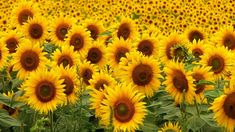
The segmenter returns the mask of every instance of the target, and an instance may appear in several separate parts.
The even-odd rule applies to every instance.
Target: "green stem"
[[[54,132],[54,129],[53,126],[54,128],[53,124],[54,126],[53,121],[53,112],[50,112],[49,116],[50,114],[50,124],[51,132]]]
[[[196,101],[195,99],[194,101],[196,108],[198,116],[200,117],[200,113],[197,102]]]

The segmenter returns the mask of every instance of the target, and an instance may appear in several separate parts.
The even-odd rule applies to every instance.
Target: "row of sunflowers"
[[[0,132],[23,131],[37,132],[42,131],[79,131],[83,132],[116,131],[139,131],[148,132],[153,131],[166,132],[170,131],[181,132],[200,132],[207,131],[216,132],[226,131],[233,132],[235,124],[235,73],[234,69],[235,45],[235,21],[234,0],[219,1],[215,0],[182,0],[178,1],[170,0],[126,0],[107,0],[103,1],[91,0],[1,0],[0,5],[0,81]]]

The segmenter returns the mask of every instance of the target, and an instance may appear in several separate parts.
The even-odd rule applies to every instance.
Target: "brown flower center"
[[[74,50],[77,51],[79,51],[82,47],[83,49],[84,43],[84,39],[82,35],[81,37],[81,34],[76,33],[74,34],[73,34],[70,41],[70,45],[74,46]]]
[[[9,50],[9,53],[15,53],[16,51],[17,46],[19,42],[18,41],[16,38],[12,37],[6,40],[6,46]]]
[[[224,102],[223,107],[225,114],[230,118],[235,119],[235,92],[232,93],[228,95],[227,96]]]
[[[88,25],[87,28],[90,32],[91,38],[93,38],[95,40],[98,38],[99,30],[97,26],[92,24],[90,25]]]
[[[16,109],[14,109],[8,106],[4,105],[3,104],[3,109],[5,109],[8,113],[9,115],[13,115],[15,113]]]
[[[98,63],[102,58],[102,53],[100,49],[95,47],[93,48],[91,48],[88,53],[87,60],[94,64]]]
[[[188,40],[189,38],[190,42],[193,42],[194,38],[195,39],[197,43],[199,40],[203,40],[204,38],[203,34],[199,31],[198,30],[194,30],[190,32],[188,36]]]
[[[47,80],[43,80],[45,81],[41,81],[41,82],[37,84],[35,91],[36,89],[36,95],[38,99],[42,102],[48,102],[50,101],[55,97],[56,93],[56,89],[53,83]]]
[[[127,23],[124,23],[119,26],[117,34],[118,38],[122,38],[121,37],[125,40],[129,38],[131,32],[130,27],[131,26]]]
[[[119,63],[121,58],[123,57],[127,57],[126,56],[125,54],[130,51],[126,48],[124,47],[118,47],[115,54],[115,60],[118,64]]]
[[[166,44],[166,48],[165,52],[167,57],[169,60],[173,59],[173,55],[172,57],[171,53],[172,48],[175,48],[173,47],[179,43],[178,40],[174,39],[171,40],[171,41]]]
[[[152,55],[154,46],[153,47],[153,43],[149,40],[142,40],[138,45],[138,46],[137,50],[141,52],[145,55],[148,56]]]
[[[202,92],[203,92],[204,88],[205,90],[205,85],[203,84],[197,84],[199,81],[205,79],[203,75],[198,73],[195,73],[191,76],[194,78],[195,82],[194,83],[198,85],[196,85],[196,89],[195,93],[198,94]]]
[[[195,58],[200,59],[201,59],[200,56],[203,55],[203,51],[199,48],[194,48],[196,49],[193,49],[192,53]]]
[[[89,81],[92,77],[93,72],[92,71],[91,69],[84,69],[81,73],[81,75],[83,79],[83,81],[86,83],[84,84],[90,85]]]
[[[134,105],[131,101],[130,99],[124,98],[123,99],[117,100],[115,104],[114,105],[114,116],[117,121],[124,123],[129,122],[131,120],[135,113],[135,109]]]
[[[25,9],[21,11],[18,16],[18,23],[19,21],[20,25],[23,25],[24,22],[27,22],[28,19],[33,17],[33,15],[32,11],[28,9]]]
[[[39,59],[39,55],[35,52],[31,50],[29,50],[25,51],[21,56],[20,61],[22,67],[27,71],[31,71],[35,70],[38,66],[40,61]]]
[[[208,61],[208,65],[212,67],[212,71],[216,74],[221,73],[223,70],[225,66],[224,60],[221,56],[217,55],[213,55],[215,56],[211,56]]]
[[[60,23],[56,28],[56,35],[59,40],[64,41],[65,38],[67,33],[68,33],[69,28],[69,24],[65,23]]]
[[[108,80],[101,79],[97,81],[94,87],[95,87],[96,90],[101,90],[102,88],[102,91],[105,87],[104,88],[105,84],[107,86],[110,84],[106,81]]]
[[[224,37],[222,41],[222,43],[225,47],[229,47],[227,48],[233,50],[235,49],[235,36],[233,34],[227,33]]]
[[[185,59],[186,55],[186,54],[183,47],[176,47],[178,48],[174,48],[173,51],[173,57],[176,59],[178,59],[178,61],[181,61]]]
[[[65,80],[64,81],[63,84],[65,85],[64,88],[65,89],[64,93],[68,96],[72,93],[74,88],[74,84],[71,78],[67,76],[62,77],[60,78]]]
[[[173,76],[173,81],[172,79],[173,83],[173,84],[178,91],[182,93],[185,89],[185,92],[189,91],[188,90],[188,79],[187,81],[186,77],[183,72],[179,70],[175,70]]]
[[[57,65],[61,65],[61,64],[65,67],[69,65],[70,67],[73,66],[73,61],[71,57],[67,55],[62,55],[58,60]]]
[[[29,32],[30,36],[34,39],[40,39],[42,37],[43,33],[43,29],[42,25],[35,23],[33,24],[31,24],[29,28]]]
[[[134,69],[132,73],[132,78],[135,84],[139,85],[140,86],[144,86],[150,83],[153,77],[153,72],[152,67],[146,64],[141,64],[137,65]]]

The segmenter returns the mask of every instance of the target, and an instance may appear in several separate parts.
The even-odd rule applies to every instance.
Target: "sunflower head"
[[[191,42],[192,43],[195,39],[196,42],[201,41],[206,39],[206,34],[203,29],[194,27],[189,28],[185,33],[185,36],[189,42]]]
[[[163,124],[165,125],[157,132],[181,132],[182,131],[179,124],[178,125],[178,121],[177,123],[168,122]]]
[[[94,20],[96,21],[89,19],[91,20],[87,19],[84,23],[85,23],[84,26],[90,33],[90,37],[94,40],[97,40],[99,38],[99,34],[103,32],[104,30],[104,28],[102,22],[100,21]]]
[[[219,46],[223,46],[226,47],[231,50],[235,50],[235,32],[234,32],[232,27],[226,27],[217,32],[215,40],[215,44],[216,42]]]

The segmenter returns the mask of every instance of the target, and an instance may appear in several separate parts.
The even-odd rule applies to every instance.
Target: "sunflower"
[[[44,43],[46,36],[47,38],[47,21],[43,18],[45,17],[38,16],[37,16],[33,17],[34,18],[28,20],[28,22],[23,25],[22,29],[23,29],[26,36],[26,37],[34,43],[40,42],[38,43],[43,44],[43,41]]]
[[[118,36],[116,37],[121,38],[121,37],[125,40],[129,39],[132,40],[136,38],[137,37],[138,37],[137,27],[134,21],[135,20],[133,20],[129,18],[123,18],[116,28],[117,28],[116,32],[113,33],[115,33],[114,36]]]
[[[142,35],[141,39],[139,39],[135,45],[136,50],[140,52],[144,55],[148,56],[152,56],[156,57],[158,54],[158,50],[160,46],[159,46],[156,38],[154,33],[153,33],[150,35],[145,33],[143,34]]]
[[[235,116],[234,112],[235,100],[234,101],[235,95],[235,86],[233,83],[229,88],[225,88],[224,91],[224,95],[220,95],[222,96],[216,98],[212,104],[212,105],[209,109],[213,110],[214,114],[215,113],[214,117],[217,122],[220,126],[225,127],[228,131],[232,132],[234,131],[235,121]]]
[[[232,27],[227,27],[222,29],[218,32],[217,32],[215,40],[217,45],[222,46],[224,46],[228,48],[229,49],[234,51],[235,49],[235,32],[234,32]]]
[[[186,51],[185,40],[182,38],[183,37],[175,33],[173,33],[168,37],[163,39],[162,41],[163,41],[160,47],[160,52],[159,54],[162,59],[163,59],[162,61],[163,63],[167,63],[168,61],[176,59],[177,60],[183,61],[184,60],[186,56],[186,52],[184,51]]]
[[[197,27],[190,27],[189,29],[185,31],[185,37],[188,41],[192,43],[194,40],[197,42],[200,40],[200,41],[205,40],[207,36],[205,31],[201,28]]]
[[[92,62],[90,63],[95,64],[99,66],[99,67],[103,67],[105,63],[106,59],[105,61],[105,55],[106,47],[99,41],[94,41],[93,44],[89,45],[89,48],[88,46],[87,51],[82,54],[82,58],[86,60],[87,61]]]
[[[166,124],[165,122],[163,128],[159,128],[161,129],[157,131],[159,132],[181,132],[182,131],[179,124],[177,123],[179,122],[174,123],[168,122]]]
[[[43,68],[31,73],[27,81],[26,80],[24,86],[26,87],[25,90],[25,95],[23,96],[29,97],[27,100],[27,104],[31,106],[32,108],[41,113],[48,114],[48,112],[51,112],[55,110],[58,105],[63,103],[66,98],[66,96],[64,92],[64,85],[62,85],[62,84],[64,80],[59,78],[61,77],[51,71],[46,70],[46,69]]]
[[[135,90],[131,84],[128,85],[125,83],[117,85],[114,87],[108,87],[106,95],[105,93],[105,98],[102,102],[101,109],[101,124],[108,125],[110,125],[110,118],[113,126],[114,126],[114,130],[115,132],[122,131],[133,131],[137,129],[139,129],[139,125],[142,125],[144,119],[147,114],[147,110],[145,104],[146,103],[142,101],[145,97],[144,95]]]
[[[79,85],[79,80],[76,78],[78,78],[76,72],[76,68],[72,67],[72,68],[67,66],[67,67],[64,68],[61,64],[60,67],[58,67],[52,71],[54,71],[54,73],[59,73],[61,74],[59,78],[64,80],[62,84],[64,85],[65,92],[64,90],[64,92],[66,96],[67,100],[64,101],[65,104],[69,103],[70,104],[75,104],[78,99]]]
[[[7,48],[5,44],[6,43],[0,43],[0,70],[2,70],[6,64],[8,59],[8,55],[9,53]]]
[[[123,38],[119,39],[118,38],[114,38],[111,44],[108,45],[107,52],[107,58],[110,58],[109,63],[112,68],[116,68],[121,60],[121,58],[125,57],[125,54],[131,51],[132,49],[131,43],[132,44],[129,40],[124,40]]]
[[[80,57],[78,53],[73,50],[75,49],[71,46],[64,45],[66,46],[62,46],[61,50],[59,49],[55,49],[57,50],[53,52],[53,56],[52,57],[53,61],[53,65],[56,66],[64,65],[62,66],[66,67],[67,66],[71,67],[76,66],[79,62],[80,60],[79,59]]]
[[[90,85],[89,80],[92,79],[93,74],[97,72],[98,71],[98,67],[95,65],[90,63],[90,62],[85,61],[83,62],[79,62],[78,67],[79,65],[79,77],[84,81],[82,82],[86,85]]]
[[[73,23],[75,23],[74,20],[66,17],[65,18],[60,17],[56,18],[53,22],[56,22],[54,23],[50,23],[51,25],[50,34],[52,42],[56,44],[54,45],[62,46],[64,44],[66,37],[67,34],[71,28]]]
[[[37,16],[37,12],[40,12],[38,7],[32,2],[30,1],[24,1],[26,0],[19,2],[16,7],[14,7],[12,16],[14,16],[14,18],[12,22],[12,25],[18,24],[15,26],[20,26],[24,24],[24,23],[28,21],[29,18],[33,18],[36,14]]]
[[[180,104],[182,101],[184,97],[183,97],[185,94],[185,101],[190,104],[193,104],[193,100],[195,96],[195,91],[193,81],[193,79],[190,72],[187,72],[185,71],[183,63],[171,61],[165,66],[164,70],[166,74],[166,79],[164,83],[162,84],[166,85],[166,90],[174,99],[176,103]]]
[[[201,59],[200,64],[202,64],[204,66],[210,66],[213,73],[214,78],[217,79],[225,76],[229,71],[232,64],[232,56],[231,52],[229,52],[226,48],[222,47],[210,47],[212,48],[207,48],[205,54],[201,56]]]
[[[90,35],[88,31],[82,27],[80,26],[73,26],[71,30],[69,31],[67,36],[68,36],[66,40],[66,44],[67,44],[74,47],[74,51],[77,51],[81,53],[85,51],[86,49],[91,43]]]
[[[212,74],[212,72],[210,72],[210,67],[201,67],[197,66],[199,67],[195,67],[192,72],[191,76],[193,77],[196,91],[194,92],[196,93],[195,98],[197,103],[202,103],[207,102],[206,99],[206,98],[203,93],[204,93],[204,91],[208,90],[212,90],[214,87],[212,85],[198,84],[197,84],[200,80],[211,81],[209,82],[213,81]]]
[[[90,36],[93,40],[97,40],[99,36],[100,33],[104,32],[104,28],[102,22],[100,21],[90,19],[87,19],[84,21],[84,25],[83,26],[90,32]]]
[[[3,109],[7,111],[9,115],[15,118],[18,116],[19,112],[19,108],[13,108],[8,106],[4,104],[1,104],[0,102],[0,109]],[[15,98],[14,93],[15,92],[9,92],[8,90],[7,94],[3,93],[4,96],[11,99],[12,100],[17,100],[17,98]]]
[[[123,81],[123,82],[127,82],[133,84],[135,87],[137,89],[148,97],[149,97],[153,96],[155,91],[159,88],[160,84],[160,82],[158,78],[160,78],[160,74],[159,63],[153,57],[139,56],[134,56],[130,55],[126,60],[123,59],[123,62],[126,61],[127,65],[126,66],[124,62],[120,67],[121,67],[119,73],[120,71],[120,76]],[[132,60],[129,62],[128,64],[128,60]],[[134,52],[133,55],[135,55]]]
[[[16,49],[18,46],[19,45],[22,43],[23,43],[22,35],[21,33],[16,31],[17,30],[12,30],[7,33],[5,35],[4,33],[1,43],[5,44],[10,54],[13,53],[17,52],[16,51]]]
[[[91,106],[90,108],[95,110],[95,113],[96,117],[100,116],[100,107],[101,103],[104,98],[106,90],[105,87],[111,87],[115,86],[115,82],[114,78],[107,74],[107,73],[102,72],[98,73],[98,72],[93,74],[92,79],[89,80],[90,85],[89,87],[91,90],[90,94],[91,96],[90,100],[91,102]]]
[[[25,39],[23,44],[18,47],[16,52],[13,56],[13,60],[12,64],[14,65],[13,67],[13,71],[18,71],[17,76],[18,77],[21,79],[23,79],[27,77],[29,73],[35,70],[43,68],[47,62],[48,61],[46,57],[44,52],[42,52],[42,49],[39,44],[32,44],[29,40]]]

